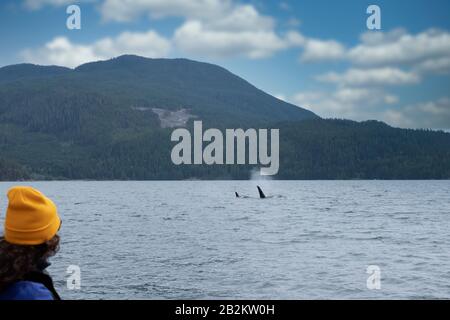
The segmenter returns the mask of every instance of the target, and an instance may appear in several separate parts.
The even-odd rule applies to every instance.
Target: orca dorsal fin
[[[260,198],[266,198],[266,196],[262,190],[258,185],[257,187],[259,194]]]

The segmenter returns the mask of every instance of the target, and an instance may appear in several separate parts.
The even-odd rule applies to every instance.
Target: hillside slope
[[[7,180],[32,178],[37,179],[161,179],[220,178],[247,179],[253,166],[174,166],[170,160],[172,126],[191,126],[194,119],[203,120],[204,127],[231,128],[280,128],[280,169],[278,179],[450,179],[450,134],[421,130],[406,130],[393,128],[379,122],[370,121],[361,123],[343,120],[324,120],[309,111],[274,98],[219,66],[182,59],[148,59],[135,56],[122,56],[115,59],[85,64],[75,69],[52,66],[44,67],[25,64],[0,68],[0,180]]]

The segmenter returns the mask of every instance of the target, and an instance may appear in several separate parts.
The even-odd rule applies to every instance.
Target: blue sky
[[[0,3],[0,66],[25,62],[47,65],[52,64],[74,67],[87,61],[107,59],[124,53],[153,57],[182,57],[219,64],[242,77],[263,90],[285,100],[307,108],[324,117],[348,118],[356,120],[377,119],[399,127],[450,129],[450,0],[415,1],[398,0],[382,1],[346,0],[339,1],[311,0],[292,1],[226,0],[80,0],[7,0]],[[66,26],[66,7],[75,3],[81,8],[81,30],[69,30]],[[381,31],[367,30],[367,6],[377,4],[381,10]]]

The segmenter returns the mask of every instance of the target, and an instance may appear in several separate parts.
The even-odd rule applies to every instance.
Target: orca
[[[257,186],[257,190],[258,188],[259,195],[261,199],[266,198],[266,196],[263,192],[259,186]]]
[[[235,191],[235,195],[238,199],[240,197],[238,193],[236,192]]]

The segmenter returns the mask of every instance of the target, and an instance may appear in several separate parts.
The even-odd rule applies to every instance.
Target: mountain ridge
[[[280,128],[280,171],[277,177],[283,179],[396,179],[433,178],[450,179],[450,134],[393,128],[384,123],[372,121],[362,122],[322,119],[310,111],[280,100],[266,93],[220,66],[186,59],[150,59],[127,54],[110,60],[87,63],[73,69],[54,66],[47,67],[24,64],[0,68],[0,180],[11,179],[175,179],[206,178],[247,179],[254,166],[174,166],[170,160],[172,126],[183,126],[191,128],[194,120],[202,120],[205,128]]]
[[[310,111],[278,99],[257,88],[242,78],[217,65],[185,59],[152,59],[131,55],[124,55],[108,60],[85,63],[73,69],[64,68],[26,65],[16,65],[16,69],[22,70],[16,74],[12,74],[10,83],[19,80],[23,85],[21,89],[26,94],[29,89],[37,85],[25,81],[36,81],[40,74],[47,73],[43,75],[48,83],[48,87],[41,90],[71,87],[72,92],[83,94],[87,92],[101,95],[126,105],[142,104],[143,107],[153,107],[171,110],[184,109],[190,109],[206,122],[217,119],[217,114],[221,116],[223,124],[232,125],[241,117],[241,125],[249,123],[255,125],[280,120],[300,120],[308,118],[317,118],[315,114]],[[9,83],[3,67],[0,71],[0,78],[3,84]],[[31,75],[23,76],[23,69],[31,69]],[[211,125],[217,126],[221,123],[212,121]]]

